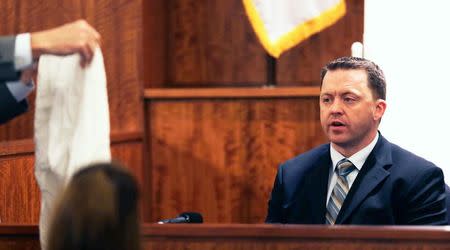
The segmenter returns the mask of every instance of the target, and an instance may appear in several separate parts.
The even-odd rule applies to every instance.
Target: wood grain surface
[[[265,225],[257,224],[253,225],[243,224],[163,225],[153,225],[147,224],[142,226],[143,249],[150,250],[170,250],[181,249],[200,250],[211,249],[218,250],[247,249],[256,250],[263,249],[267,250],[328,249],[348,250],[383,249],[389,250],[394,249],[406,250],[415,249],[427,250],[448,249],[450,242],[448,227],[413,227],[353,226],[319,226],[297,225]]]
[[[318,119],[318,97],[309,98],[281,98],[225,100],[219,99],[204,100],[200,99],[148,101],[147,107],[149,155],[145,158],[149,161],[147,177],[149,181],[148,187],[150,210],[146,221],[150,222],[172,217],[183,211],[200,211],[204,216],[206,222],[226,222],[249,223],[262,222],[265,216],[267,200],[272,186],[278,164],[325,141]]]
[[[166,99],[204,99],[221,98],[225,99],[248,98],[253,98],[258,99],[270,97],[279,98],[314,97],[320,96],[320,87],[262,87],[258,88],[254,87],[241,87],[239,88],[172,88],[174,89],[166,88],[151,88],[144,90],[144,98],[153,100]]]
[[[238,0],[219,1],[201,0],[167,0],[168,8],[168,82],[180,86],[234,85],[241,83],[253,85],[259,85],[265,81],[265,53],[253,32],[243,8],[242,1]]]
[[[39,219],[40,199],[40,192],[34,177],[34,155],[33,142],[30,140],[22,141],[22,146],[17,148],[15,153],[11,149],[0,156],[0,217],[1,223],[37,223]],[[132,173],[136,176],[141,186],[142,184],[141,173],[142,169],[143,146],[140,134],[137,139],[135,135],[123,136],[117,136],[119,140],[115,140],[111,145],[112,158],[130,169]],[[22,149],[31,149],[32,150],[24,150]]]
[[[251,28],[240,0],[55,0],[1,0],[0,35],[42,30],[84,17],[102,34],[102,46],[107,74],[110,111],[111,133],[118,135],[141,134],[138,138],[125,140],[112,145],[113,155],[130,168],[136,175],[142,188],[143,220],[149,222],[174,216],[183,211],[194,210],[204,213],[206,222],[229,222],[252,223],[264,221],[267,200],[278,164],[325,141],[318,119],[319,115],[317,95],[320,68],[331,59],[348,54],[353,41],[362,39],[364,1],[347,0],[348,14],[333,26],[310,38],[282,56],[277,62],[277,84],[284,86],[309,86],[308,94],[288,91],[266,91],[259,88],[267,82],[267,56]],[[33,138],[33,116],[34,96],[30,96],[30,111],[0,128],[0,172],[0,218],[6,222],[36,223],[38,211],[38,194],[33,178],[33,146],[23,142]],[[185,93],[185,88],[204,87],[206,92],[197,91]],[[147,88],[171,88],[173,92],[153,90],[143,90]],[[246,87],[248,90],[236,90],[235,87]],[[234,87],[226,90],[217,87]]]
[[[410,249],[433,250],[449,249],[450,239],[448,227],[380,226],[371,227],[365,226],[319,226],[297,225],[228,224],[188,224],[170,225],[142,224],[141,229],[141,236],[142,250],[174,250],[179,249],[202,250],[224,250],[257,249],[278,250],[317,249],[360,250],[381,249],[412,250]],[[0,225],[0,250],[30,250],[39,249],[38,230],[36,225]]]
[[[241,0],[169,0],[167,1],[149,1],[146,5],[146,15],[144,15],[144,48],[145,71],[146,87],[185,87],[261,86],[267,84],[267,55],[256,36],[244,11]],[[356,41],[362,41],[363,33],[364,9],[364,1],[356,0],[347,0],[347,14],[333,25],[304,41],[284,54],[275,62],[277,85],[284,86],[318,86],[320,69],[330,60],[343,56],[349,56],[352,43]]]

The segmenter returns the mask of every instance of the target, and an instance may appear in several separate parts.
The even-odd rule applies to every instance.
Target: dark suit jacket
[[[15,36],[11,36],[7,37],[0,37],[0,124],[4,123],[13,118],[25,112],[28,108],[28,104],[26,100],[19,102],[18,103],[4,83],[7,81],[17,81],[20,76],[20,72],[16,71],[14,66],[15,40]]]
[[[447,217],[448,223],[450,226],[450,188],[447,184],[445,187],[446,197],[446,201],[447,213]]]
[[[343,204],[340,212],[336,220],[336,224],[403,225],[434,225],[447,224],[445,185],[442,170],[431,163],[389,142],[380,135],[376,145],[368,157],[352,186]],[[325,224],[325,219],[329,172],[332,163],[329,150],[330,144],[325,144],[285,162],[279,167],[269,203],[268,212],[266,223],[317,224]]]

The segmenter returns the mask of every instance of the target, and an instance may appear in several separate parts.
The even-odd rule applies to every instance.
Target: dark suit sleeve
[[[435,166],[426,168],[416,175],[414,180],[406,194],[406,199],[407,203],[403,213],[400,215],[403,221],[402,224],[417,225],[443,225],[447,224],[447,220],[446,199],[444,177],[441,169]]]
[[[15,44],[15,36],[9,36],[5,37],[0,37],[0,125],[19,115],[23,113],[27,110],[28,106],[26,99],[18,103],[17,101],[6,86],[5,83],[7,81],[16,81],[20,78],[20,73],[15,70],[14,62]]]
[[[4,83],[0,83],[0,125],[19,115],[27,111],[28,107],[28,103],[27,103],[26,99],[20,102],[17,102],[17,101],[11,93]]]
[[[284,223],[283,215],[283,208],[282,208],[284,193],[283,195],[282,174],[282,166],[280,166],[276,175],[273,187],[268,203],[268,213],[265,222],[268,223]]]

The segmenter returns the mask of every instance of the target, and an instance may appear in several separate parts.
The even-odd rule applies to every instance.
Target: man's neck
[[[372,136],[368,137],[371,140],[367,140],[367,142],[359,144],[360,145],[339,145],[331,142],[331,146],[338,152],[347,158],[351,157],[351,156],[360,151],[372,143],[378,133],[378,129]]]

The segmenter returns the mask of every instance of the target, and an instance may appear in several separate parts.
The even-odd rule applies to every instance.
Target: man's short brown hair
[[[381,99],[386,100],[386,82],[384,74],[380,67],[373,62],[369,60],[363,58],[355,57],[342,57],[329,62],[326,66],[322,68],[321,73],[321,85],[322,87],[323,80],[327,72],[339,69],[363,69],[367,72],[368,78],[369,87],[372,91],[373,94],[376,99]]]

